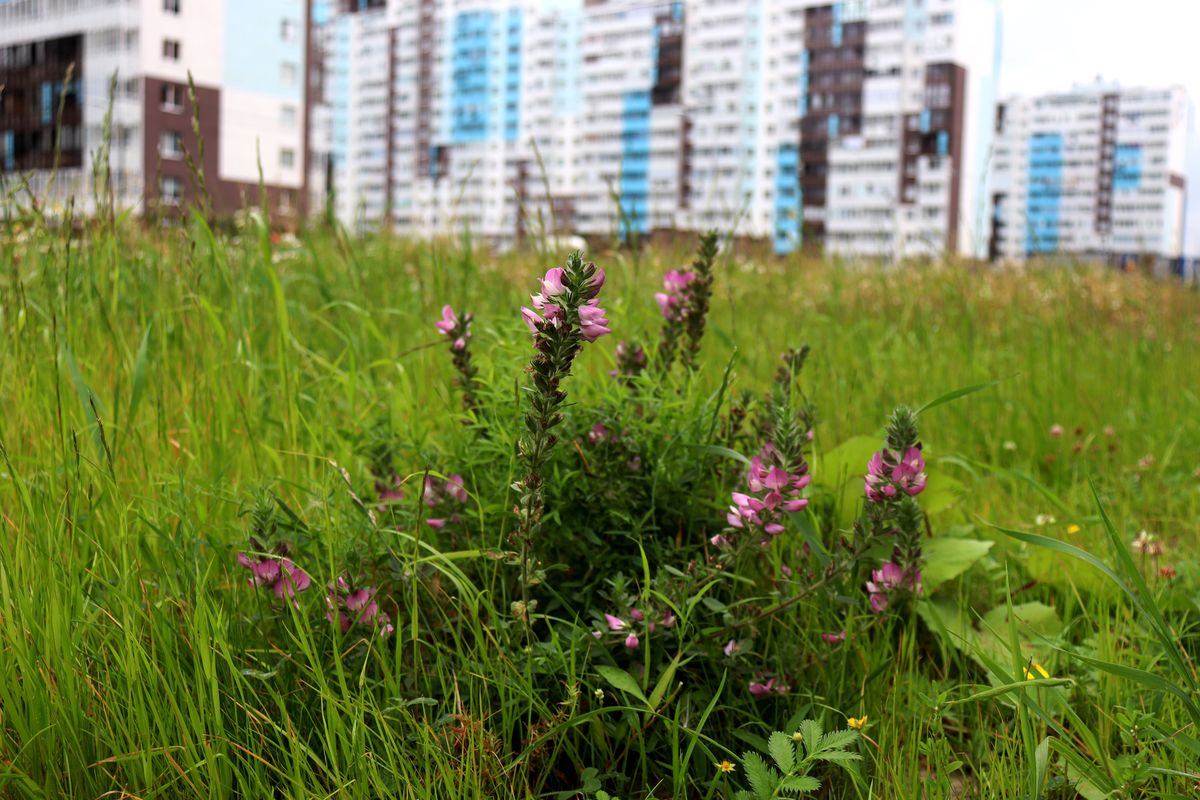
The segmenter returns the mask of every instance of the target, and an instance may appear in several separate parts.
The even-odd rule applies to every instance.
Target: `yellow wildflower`
[[[725,773],[731,773],[735,771],[735,765],[727,760],[723,760],[715,765],[720,772]]]
[[[861,718],[848,717],[847,724],[851,729],[862,730],[866,725],[869,717],[865,715]]]
[[[1070,524],[1065,531],[1069,534],[1075,534],[1080,532],[1081,528],[1078,524]]]

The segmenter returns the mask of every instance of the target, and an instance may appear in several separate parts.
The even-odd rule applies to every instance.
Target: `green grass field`
[[[22,798],[734,797],[919,798],[1193,797],[1200,779],[1200,296],[1177,285],[1068,263],[1021,271],[948,264],[884,269],[721,253],[698,368],[655,369],[662,273],[691,261],[690,248],[588,254],[609,276],[601,296],[614,332],[579,352],[545,477],[546,511],[532,538],[533,574],[522,582],[516,490],[531,338],[518,313],[541,274],[568,253],[494,256],[463,241],[430,244],[319,233],[275,244],[262,228],[216,236],[198,222],[152,234],[122,223],[75,232],[7,221],[0,234],[0,797]],[[808,507],[766,544],[722,554],[710,543],[767,425],[765,397],[784,351],[808,343],[812,348],[789,409],[815,408]],[[940,399],[918,416],[930,486],[922,496],[923,590],[896,594],[885,614],[871,611],[863,585],[891,548],[869,542],[849,557],[866,512],[861,480],[894,406]],[[237,556],[280,540],[313,582],[291,605],[252,585]],[[445,302],[474,313],[475,409],[465,412],[446,341],[433,326]],[[372,588],[395,633],[355,624],[344,633],[326,619],[326,586],[338,576]],[[609,376],[618,339],[642,342],[652,367],[630,386]],[[467,501],[438,500],[454,517],[434,529],[425,476],[461,475]],[[402,481],[404,498],[381,505],[376,482]],[[605,628],[605,612],[623,619],[620,633]]]

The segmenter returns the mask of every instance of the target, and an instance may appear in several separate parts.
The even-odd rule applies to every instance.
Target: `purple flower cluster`
[[[697,276],[696,272],[671,270],[664,277],[664,286],[666,292],[655,293],[655,299],[658,303],[664,319],[674,322],[682,321],[687,314],[688,310],[689,291]]]
[[[925,462],[920,447],[908,447],[902,455],[897,451],[887,448],[876,452],[868,463],[868,471],[865,477],[865,494],[870,501],[876,503],[885,502],[897,497],[902,493],[912,496],[920,494],[926,486]]]
[[[382,513],[386,512],[390,506],[397,504],[404,499],[405,495],[402,486],[403,480],[400,475],[396,474],[388,481],[375,480],[375,490],[379,500],[378,510]]]
[[[469,314],[462,318],[458,317],[451,305],[445,304],[442,310],[442,318],[434,323],[437,329],[444,335],[453,337],[451,347],[453,351],[461,351],[466,349],[471,334],[469,328],[471,319]]]
[[[426,518],[426,524],[436,529],[442,528],[448,523],[458,523],[461,519],[455,511],[467,502],[468,498],[462,476],[458,474],[451,474],[445,481],[430,475],[425,476],[423,499],[425,506],[431,510],[436,509],[442,512],[450,512],[449,517],[442,516]]]
[[[617,344],[615,351],[616,368],[608,374],[613,377],[620,377],[627,380],[635,377],[644,371],[648,363],[647,356],[644,349],[638,344],[630,344],[623,340]]]
[[[563,308],[556,300],[568,291],[563,281],[564,268],[551,268],[541,280],[541,292],[530,296],[533,309],[521,307],[521,315],[532,333],[536,334],[548,327],[556,328],[568,325]],[[592,342],[611,332],[605,310],[599,306],[598,294],[605,281],[604,270],[597,270],[588,289],[588,299],[579,308],[580,334],[585,341]]]
[[[278,543],[271,554],[256,557],[243,552],[237,554],[237,562],[251,572],[250,585],[257,587],[270,587],[277,598],[294,600],[295,595],[308,589],[311,584],[311,577],[287,557],[288,549],[285,543]]]
[[[369,586],[354,589],[344,576],[340,576],[327,586],[326,603],[327,607],[326,618],[329,622],[339,626],[343,634],[348,633],[353,625],[377,629],[381,638],[389,638],[395,631],[388,615],[381,611],[375,597],[377,589]]]
[[[791,473],[778,465],[778,452],[769,442],[759,454],[753,457],[747,476],[747,492],[731,492],[733,502],[726,516],[728,524],[733,528],[741,530],[747,529],[760,530],[771,536],[776,536],[784,532],[782,521],[784,512],[795,513],[807,507],[809,500],[800,496],[803,490],[812,480],[805,466],[799,473]],[[718,534],[709,541],[715,546],[721,546],[729,542],[723,535]]]
[[[881,614],[888,608],[891,595],[897,591],[908,591],[919,595],[922,590],[921,574],[919,570],[908,572],[894,561],[888,561],[880,569],[872,571],[872,579],[866,583],[871,610],[877,614]]]
[[[783,695],[788,693],[789,687],[781,681],[777,681],[777,677],[773,677],[766,678],[766,674],[761,672],[756,675],[757,680],[750,682],[749,687],[750,694],[756,697],[768,696],[773,694],[778,695]]]
[[[630,650],[637,649],[640,645],[640,640],[634,628],[641,625],[646,633],[653,634],[660,626],[667,629],[673,628],[678,620],[669,608],[660,615],[657,621],[653,619],[648,620],[645,612],[636,607],[630,609],[628,613],[630,621],[618,616],[608,613],[602,614],[609,631],[619,635],[624,634],[623,645]],[[606,636],[603,630],[597,629],[592,632],[593,637],[599,640]]]

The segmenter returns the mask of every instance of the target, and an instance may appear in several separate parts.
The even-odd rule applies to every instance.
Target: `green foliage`
[[[796,734],[789,734],[779,731],[773,732],[767,741],[766,753],[770,758],[770,763],[753,750],[743,753],[742,763],[750,789],[737,792],[735,796],[739,800],[767,800],[816,792],[823,786],[819,779],[810,774],[822,762],[837,765],[857,778],[855,763],[861,760],[861,755],[848,749],[858,741],[860,735],[854,730],[843,730],[825,734],[817,721],[806,719],[799,724]],[[797,753],[796,740],[802,745]]]
[[[739,792],[831,797],[1175,797],[1191,792],[1200,753],[1197,725],[1199,464],[1196,296],[1177,287],[1084,267],[1024,273],[930,264],[898,270],[768,259],[730,248],[715,261],[706,319],[679,333],[680,357],[693,329],[704,336],[692,368],[609,377],[619,336],[654,350],[662,319],[652,297],[663,271],[694,258],[695,246],[588,255],[609,274],[602,294],[616,335],[586,346],[574,363],[541,473],[545,494],[528,627],[511,612],[521,593],[516,490],[531,337],[516,313],[538,275],[568,254],[492,256],[467,240],[422,244],[332,230],[275,238],[260,217],[214,229],[199,214],[148,232],[128,218],[89,223],[7,205],[0,220],[0,710],[0,797],[730,797]],[[921,405],[928,484],[917,499],[923,590],[917,599],[873,614],[863,585],[893,546],[883,537],[856,551],[866,461],[883,443],[882,423],[896,404]],[[796,444],[812,473],[808,508],[785,516],[781,535],[725,552],[711,543],[749,463],[774,431]],[[326,585],[339,577],[372,589],[395,630],[389,639],[363,624],[344,631],[326,620]],[[249,582],[237,554],[270,555],[280,543],[313,580],[292,606]],[[445,303],[472,314],[472,409],[465,414],[453,356],[433,324]],[[816,730],[851,715],[871,718],[861,733]],[[1130,552],[1144,528],[1166,552]],[[457,473],[468,499],[445,494]]]

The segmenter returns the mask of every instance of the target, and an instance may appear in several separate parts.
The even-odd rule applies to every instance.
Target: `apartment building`
[[[1175,260],[1182,257],[1186,190],[1185,173],[1188,99],[1183,88],[1125,88],[1097,83],[1059,94],[1009,98],[996,109],[990,256],[1014,261],[1054,252],[1120,258],[1149,256]]]
[[[108,157],[112,194],[118,205],[146,210],[176,209],[198,197],[188,157],[203,170],[207,190],[217,213],[231,213],[258,200],[260,179],[266,187],[272,211],[283,219],[298,218],[307,202],[310,17],[307,0],[141,0],[7,0],[0,9],[0,180],[29,182],[34,191],[54,203],[74,197],[80,211],[88,211],[93,195],[93,174],[105,170],[92,159],[103,150],[105,117],[112,97],[111,142]],[[189,101],[188,73],[195,83],[196,106]],[[191,121],[198,114],[203,156]]]

